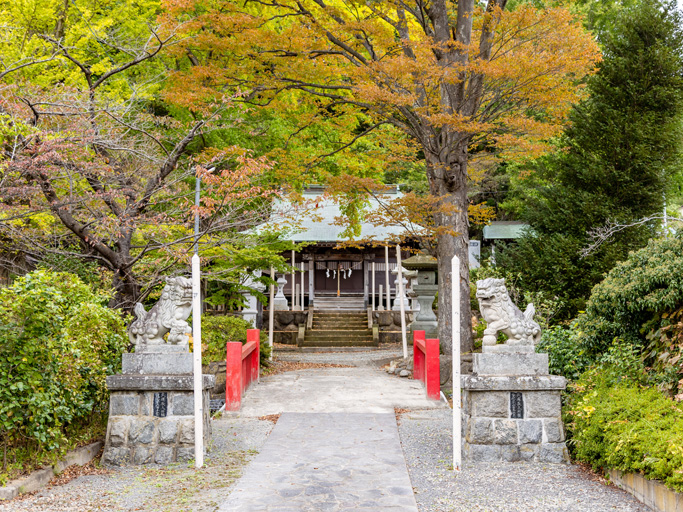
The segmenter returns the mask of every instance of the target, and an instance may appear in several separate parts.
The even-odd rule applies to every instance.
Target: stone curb
[[[608,472],[610,479],[615,485],[631,494],[639,501],[643,503],[657,512],[683,512],[683,494],[670,489],[660,482],[656,480],[649,480],[637,473],[625,473],[611,468]]]
[[[103,447],[103,441],[98,441],[79,448],[66,454],[65,458],[50,467],[49,466],[38,470],[23,478],[11,481],[4,487],[0,487],[0,500],[10,500],[14,498],[19,494],[35,491],[47,485],[54,476],[60,473],[69,466],[76,464],[82,466],[94,459]]]

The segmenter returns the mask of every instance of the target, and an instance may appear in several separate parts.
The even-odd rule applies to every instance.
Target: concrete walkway
[[[369,361],[373,353],[363,353],[365,360],[353,368],[328,368],[293,371],[263,378],[244,395],[239,417],[256,417],[277,414],[281,416],[258,456],[253,460],[226,501],[220,505],[219,511],[259,512],[380,510],[418,512],[399,437],[394,408],[429,409],[446,407],[444,403],[427,400],[423,386],[418,381],[390,376]]]
[[[410,409],[439,408],[446,405],[442,402],[427,400],[423,384],[415,380],[390,376],[380,369],[367,366],[352,368],[329,368],[294,371],[262,378],[259,384],[251,387],[243,397],[240,416],[255,417],[286,412],[321,412],[394,413],[394,407]]]
[[[253,460],[227,500],[218,509],[225,512],[346,511],[360,510],[418,512],[400,443],[394,414],[330,413],[283,413],[259,455]]]

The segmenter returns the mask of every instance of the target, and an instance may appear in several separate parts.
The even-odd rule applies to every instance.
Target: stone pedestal
[[[284,286],[286,285],[287,281],[285,277],[281,275],[281,276],[276,279],[277,285],[277,292],[274,298],[272,307],[274,311],[283,310],[289,310],[289,304],[287,299],[284,294]]]
[[[473,374],[462,377],[463,397],[463,454],[466,459],[477,461],[534,461],[552,463],[561,463],[569,461],[561,415],[561,392],[566,386],[566,378],[548,375],[548,355],[529,352],[527,348],[499,345],[482,354],[473,354]]]
[[[179,352],[123,354],[122,374],[106,377],[110,395],[109,418],[103,460],[104,464],[113,465],[184,462],[194,458],[194,404],[192,366],[192,354]],[[214,384],[214,376],[203,374],[204,447],[208,446],[211,440],[209,393]]]
[[[398,269],[395,269],[390,272],[396,275],[394,283],[396,291],[396,296],[393,302],[392,311],[401,311],[401,301],[403,301],[403,305],[404,311],[410,311],[410,302],[406,294],[408,281],[404,276],[402,280],[403,282],[403,295],[399,296],[399,288]]]
[[[246,289],[241,292],[245,299],[246,306],[242,311],[242,317],[247,321],[251,323],[255,329],[257,325],[257,319],[259,311],[258,308],[258,300],[251,289],[253,289],[262,294],[265,290],[266,286],[250,277],[245,284]],[[261,277],[261,271],[257,271],[254,276]]]

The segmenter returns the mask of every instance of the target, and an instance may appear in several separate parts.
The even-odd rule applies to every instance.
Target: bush
[[[537,352],[541,352],[548,353],[550,373],[554,375],[561,375],[572,381],[578,380],[581,374],[588,368],[592,361],[586,354],[584,349],[580,346],[574,329],[561,326],[554,326],[543,331],[540,343],[536,347]]]
[[[621,344],[631,345],[653,371],[652,379],[659,380],[663,387],[675,394],[678,384],[677,374],[683,372],[683,360],[678,356],[681,350],[679,341],[682,328],[683,314],[679,311],[683,304],[683,238],[652,240],[648,246],[638,251],[630,253],[627,260],[617,265],[600,284],[596,285],[589,300],[585,314],[580,315],[577,322],[580,342],[590,356],[597,358],[606,352],[616,338]]]
[[[575,459],[589,463],[596,469],[612,468],[626,472],[640,473],[648,478],[661,480],[674,490],[683,492],[683,407],[667,398],[654,388],[644,386],[622,374],[623,370],[605,364],[596,369],[589,371],[573,386],[565,416],[570,439],[569,446]]]
[[[663,314],[672,312],[683,303],[683,239],[679,238],[652,240],[647,247],[629,254],[628,259],[618,264],[606,277],[603,281],[594,287],[585,313],[579,317],[578,327],[582,332],[582,343],[593,353],[603,353],[616,337],[644,349],[645,333],[658,324]]]
[[[242,318],[234,316],[205,316],[202,317],[202,356],[203,364],[216,361],[224,361],[226,357],[226,343],[229,341],[238,341],[244,344],[246,343],[246,330],[253,328],[252,324]],[[263,330],[260,334],[260,362],[261,366],[267,366],[271,352],[271,348],[267,343],[267,335]]]
[[[120,356],[127,343],[124,322],[119,313],[106,307],[107,297],[96,294],[74,274],[38,270],[18,279],[9,287],[0,289],[0,440],[6,449],[27,447],[35,452],[61,450],[69,443],[65,431],[70,425],[89,419],[95,411],[105,412],[108,395],[105,378],[120,369]]]

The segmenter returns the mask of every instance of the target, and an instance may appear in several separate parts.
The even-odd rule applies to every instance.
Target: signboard
[[[480,268],[481,248],[481,242],[477,240],[469,240],[469,268]]]

